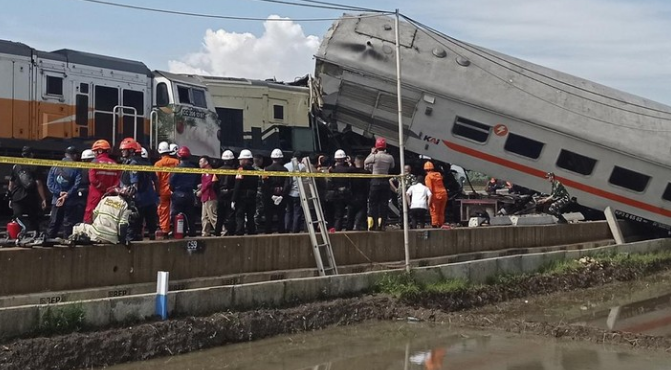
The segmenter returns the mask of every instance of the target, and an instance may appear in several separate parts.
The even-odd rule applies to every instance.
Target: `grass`
[[[42,334],[46,335],[63,334],[79,331],[84,328],[84,323],[85,311],[82,304],[80,303],[73,305],[69,305],[57,308],[47,307],[46,311],[42,317],[38,331]]]

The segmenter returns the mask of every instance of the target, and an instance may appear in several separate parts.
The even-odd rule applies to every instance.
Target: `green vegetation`
[[[39,332],[45,335],[62,334],[74,332],[82,330],[84,327],[84,323],[85,311],[82,304],[75,304],[56,308],[50,306],[46,307],[46,311],[42,317],[39,328]]]

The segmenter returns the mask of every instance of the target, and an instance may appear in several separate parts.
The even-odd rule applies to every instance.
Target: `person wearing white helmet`
[[[239,173],[235,179],[235,185],[231,204],[231,208],[235,210],[236,218],[236,235],[244,235],[246,230],[247,235],[256,235],[256,229],[254,217],[259,178],[253,175],[246,175]],[[252,165],[253,159],[252,151],[245,149],[240,152],[238,158],[240,166],[239,169],[246,171],[255,171]]]
[[[171,173],[167,172],[161,172],[160,168],[171,168],[175,167],[179,164],[179,160],[172,157],[173,151],[169,143],[164,141],[158,144],[158,152],[161,157],[155,164],[154,166],[160,170],[155,174],[157,174],[159,202],[157,210],[159,222],[159,227],[164,234],[169,234],[171,227],[170,208],[171,210],[171,200],[172,192],[169,185]]]
[[[236,230],[235,213],[231,208],[232,201],[235,184],[235,175],[216,175],[214,181],[218,182],[214,185],[218,187],[217,216],[217,220],[214,231],[215,236],[223,236],[234,235]],[[222,165],[218,168],[226,170],[232,170],[236,169],[235,164],[235,154],[230,150],[225,150],[221,155]]]
[[[76,214],[74,218],[75,220],[75,224],[83,222],[85,208],[88,196],[90,182],[89,179],[89,169],[81,169],[81,179],[77,193],[77,199],[75,209]],[[85,149],[81,154],[80,158],[81,162],[85,162],[89,163],[93,161],[96,157],[96,153],[90,149]]]
[[[143,147],[141,151],[141,158],[148,159],[149,159],[149,154],[147,149]]]
[[[326,201],[331,204],[333,211],[333,218],[334,222],[331,228],[337,231],[342,231],[344,226],[343,221],[345,216],[346,206],[352,196],[350,179],[346,176],[350,171],[348,163],[348,158],[344,150],[340,149],[335,152],[334,157],[335,161],[334,165],[328,170],[331,173],[339,175],[339,177],[332,177],[328,183],[326,194]]]
[[[170,152],[169,152],[172,157],[177,159],[178,157],[178,151],[180,147],[176,144],[174,143],[170,143],[168,147],[169,147]]]
[[[277,220],[277,231],[280,233],[286,233],[285,221],[286,203],[291,186],[291,177],[271,176],[264,178],[262,189],[262,198],[264,206],[265,216],[265,225],[264,230],[267,235],[273,233],[273,221],[276,216]],[[264,171],[279,172],[288,172],[288,170],[283,164],[283,152],[279,149],[274,149],[271,153],[272,164],[266,167]]]

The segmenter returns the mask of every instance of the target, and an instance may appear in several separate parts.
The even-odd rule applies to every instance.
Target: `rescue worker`
[[[217,205],[217,220],[214,232],[215,236],[222,235],[222,231],[224,236],[234,235],[236,230],[235,225],[235,212],[231,209],[231,205],[235,183],[235,175],[216,175],[214,179],[218,186]],[[220,169],[229,170],[233,170],[236,168],[234,164],[235,156],[231,150],[225,150],[221,156],[222,162]]]
[[[351,184],[350,179],[345,175],[350,173],[349,159],[344,150],[340,149],[334,153],[335,164],[330,168],[329,172],[343,177],[334,177],[330,179],[326,193],[326,200],[331,203],[331,207],[333,210],[333,229],[336,231],[342,231],[344,226],[344,220],[346,208],[352,197]]]
[[[77,200],[75,203],[75,209],[74,211],[76,215],[73,217],[76,221],[75,224],[83,222],[89,190],[90,183],[89,178],[89,169],[81,169],[81,179],[79,187],[77,191]],[[81,154],[80,158],[81,162],[89,163],[95,159],[95,153],[90,149],[85,149]]]
[[[258,184],[255,202],[256,206],[254,216],[255,225],[257,230],[260,230],[264,228],[265,213],[264,208],[264,204],[262,194],[262,177],[258,177]],[[259,171],[264,171],[264,157],[259,154],[253,154],[253,162],[252,166],[254,170]]]
[[[501,184],[497,179],[492,177],[487,184],[485,191],[487,194],[492,195],[496,194],[497,190],[501,189],[503,188]]]
[[[170,143],[169,146],[170,151],[170,155],[174,158],[179,160],[179,156],[178,151],[180,148],[177,144],[173,143]]]
[[[46,236],[50,239],[56,238],[62,228],[63,234],[63,239],[69,237],[72,233],[73,226],[80,221],[76,220],[77,213],[76,206],[78,199],[77,192],[80,187],[82,175],[81,170],[74,168],[56,167],[52,167],[49,172],[47,178],[47,186],[52,195],[51,210],[51,214]],[[66,149],[64,158],[61,161],[68,162],[76,162],[78,152],[75,147],[71,146]]]
[[[366,228],[365,222],[367,210],[367,201],[370,185],[370,179],[366,178],[352,178],[350,181],[352,195],[349,202],[347,217],[347,230],[365,230]],[[370,174],[370,172],[364,168],[365,157],[360,155],[355,157],[354,166],[349,168],[349,172],[353,174]]]
[[[385,231],[388,211],[388,205],[391,190],[388,181],[383,178],[374,178],[371,182],[369,194],[369,203],[368,226],[369,230]],[[386,153],[386,140],[383,138],[378,138],[375,143],[375,147],[371,149],[371,154],[367,157],[364,163],[365,167],[375,175],[388,175],[395,166],[394,158],[390,154]]]
[[[104,169],[91,169],[89,172],[89,190],[84,218],[84,222],[91,223],[93,211],[96,207],[108,189],[116,187],[119,182],[120,175],[119,171]],[[91,150],[95,153],[96,157],[92,162],[102,164],[115,164],[117,163],[108,156],[111,149],[109,142],[105,140],[97,140],[92,146]]]
[[[39,233],[41,213],[47,208],[46,193],[41,173],[38,168],[33,166],[15,164],[12,168],[8,187],[10,203],[13,213],[13,218],[21,227],[20,237],[31,230]],[[34,158],[34,153],[31,147],[23,146],[21,154],[23,158]]]
[[[214,189],[215,184],[213,180],[214,174],[210,173],[201,174],[201,186],[195,195],[200,198],[201,204],[201,232],[203,237],[214,236],[213,232],[217,223],[217,196]],[[209,156],[202,156],[199,161],[199,165],[201,169],[212,169],[211,160]]]
[[[181,173],[173,173],[170,178],[169,184],[172,192],[171,205],[171,220],[174,220],[175,216],[181,213],[185,215],[187,228],[186,232],[188,236],[192,237],[196,236],[195,195],[195,190],[200,180],[199,174]],[[196,168],[189,160],[192,154],[187,146],[181,146],[176,154],[180,157],[180,161],[176,168]]]
[[[146,223],[147,230],[149,234],[150,239],[154,240],[157,223],[156,204],[157,202],[155,188],[157,182],[155,173],[128,170],[122,172],[120,182],[123,194],[133,201],[133,205],[137,213],[133,214],[129,222],[128,237],[130,241],[141,241],[143,238],[143,224]],[[142,148],[133,138],[126,138],[120,143],[120,148],[124,164],[133,166],[136,165],[149,165],[148,161],[141,158]]]
[[[285,177],[271,176],[263,178],[262,194],[265,213],[265,226],[264,230],[266,234],[271,234],[273,231],[274,218],[277,217],[277,229],[278,233],[286,233],[285,220],[286,207],[288,196],[291,186],[291,177]],[[283,160],[283,152],[279,149],[274,149],[271,153],[272,164],[265,168],[266,171],[277,172],[288,172],[288,169],[284,167]]]
[[[550,204],[548,211],[548,213],[556,217],[559,223],[565,224],[568,221],[563,217],[562,212],[570,203],[570,195],[562,183],[556,179],[554,172],[548,172],[545,177],[551,184],[551,194],[547,197],[539,201],[544,204]]]
[[[124,196],[118,195],[120,189],[116,188],[111,190],[115,195],[106,195],[98,204],[92,214],[92,224],[80,223],[74,226],[73,233],[68,239],[85,244],[92,243],[102,243],[117,244],[121,242],[128,245],[128,238],[127,234],[129,225],[129,220],[131,212],[129,205]]]
[[[424,176],[419,176],[416,183],[410,186],[407,190],[409,213],[411,220],[411,229],[415,229],[419,227],[420,229],[424,228],[427,213],[430,207],[432,193],[424,184]]]
[[[159,202],[157,210],[160,228],[166,235],[170,233],[171,226],[170,209],[172,192],[170,190],[169,182],[171,173],[167,172],[157,172],[158,190]],[[158,168],[171,168],[175,167],[179,164],[179,160],[172,157],[172,151],[168,143],[164,141],[158,144],[158,152],[161,157],[155,164],[154,166]]]
[[[403,200],[402,185],[397,178],[390,178],[389,182],[392,192],[397,193],[397,203],[401,216],[403,211]],[[405,186],[406,190],[411,186],[417,183],[417,178],[412,172],[412,167],[409,165],[405,165],[404,170],[404,175],[401,179],[405,182]]]
[[[302,181],[301,178],[295,177],[291,177],[291,187],[289,191],[286,207],[285,226],[287,232],[297,233],[301,231],[304,223],[304,214],[301,206],[298,181]],[[305,166],[301,163],[302,159],[302,153],[299,151],[295,151],[292,156],[292,160],[283,166],[290,172],[296,172],[294,171],[304,172]],[[297,167],[296,169],[293,163],[295,159],[298,163]]]
[[[231,206],[236,215],[236,235],[245,235],[245,221],[246,223],[246,233],[249,235],[256,235],[256,227],[254,218],[257,192],[259,180],[257,176],[251,176],[238,173],[235,179],[235,184]],[[250,150],[244,148],[238,157],[240,166],[238,170],[254,171],[253,162],[253,156]]]
[[[435,228],[441,227],[445,222],[445,210],[447,203],[448,196],[447,191],[444,186],[443,178],[440,172],[436,171],[432,161],[427,161],[424,165],[424,170],[426,171],[425,184],[432,194],[430,204],[431,225]]]

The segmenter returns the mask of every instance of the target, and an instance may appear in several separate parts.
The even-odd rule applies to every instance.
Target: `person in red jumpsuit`
[[[92,223],[92,215],[94,210],[108,189],[117,186],[119,182],[120,175],[119,171],[103,169],[91,169],[89,172],[89,190],[84,218],[85,223]],[[105,140],[97,140],[92,146],[91,150],[95,153],[96,157],[91,163],[110,164],[115,164],[117,163],[108,156],[111,149],[109,142]]]
[[[424,170],[426,171],[425,182],[426,187],[428,187],[432,194],[430,205],[431,223],[433,228],[441,228],[445,222],[445,210],[447,203],[448,195],[443,182],[443,178],[440,172],[436,171],[432,162],[428,160],[424,165]]]

